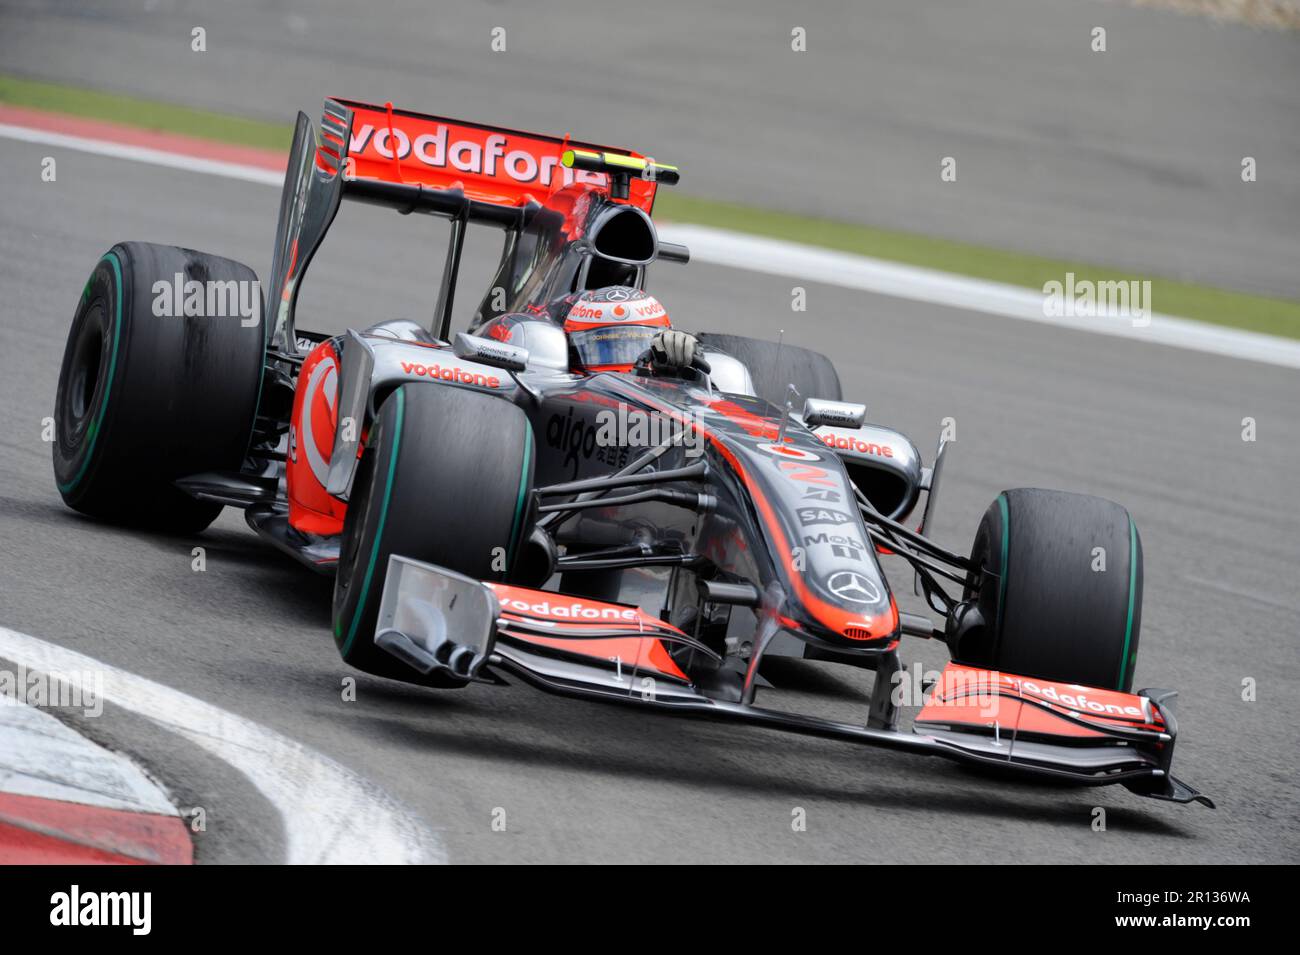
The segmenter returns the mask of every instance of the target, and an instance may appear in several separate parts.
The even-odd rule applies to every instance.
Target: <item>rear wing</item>
[[[612,177],[600,168],[565,166],[566,152],[585,156],[604,153],[629,159],[637,173],[646,157],[632,151],[602,147],[561,138],[459,121],[345,100],[333,101],[353,114],[346,158],[349,179],[421,185],[440,190],[461,190],[473,201],[514,208],[543,200],[561,188],[577,184],[609,192]],[[630,186],[627,202],[652,213],[657,180],[639,176]]]
[[[451,218],[452,231],[435,320],[441,325],[449,317],[466,224],[477,223],[518,230],[559,191],[596,191],[650,214],[659,183],[676,183],[678,171],[635,152],[558,137],[472,123],[338,98],[327,98],[319,131],[303,112],[298,114],[281,203],[266,305],[275,321],[268,323],[269,346],[287,357],[298,354],[293,316],[301,280],[344,197],[388,206],[404,213],[419,212]]]

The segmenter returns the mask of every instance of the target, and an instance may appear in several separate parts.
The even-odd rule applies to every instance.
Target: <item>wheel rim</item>
[[[106,336],[104,327],[105,309],[103,299],[97,299],[88,308],[78,329],[68,371],[68,377],[61,426],[66,445],[76,446],[83,437],[97,405],[96,399],[99,394]]]

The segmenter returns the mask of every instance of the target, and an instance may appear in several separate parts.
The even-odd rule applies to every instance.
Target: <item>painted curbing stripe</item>
[[[100,746],[45,711],[7,695],[0,695],[0,864],[121,864],[125,863],[190,864],[194,858],[189,829],[165,793],[126,757]]]
[[[0,657],[27,666],[31,671],[57,675],[75,687],[83,674],[94,673],[102,699],[153,721],[242,772],[279,812],[287,842],[286,862],[293,864],[422,864],[446,862],[446,854],[440,839],[419,817],[379,787],[335,761],[268,728],[193,697],[66,648],[0,626]]]
[[[8,866],[49,865],[79,866],[96,865],[129,865],[140,864],[142,860],[123,854],[87,845],[67,842],[56,835],[33,831],[25,827],[7,823],[0,809],[0,865]]]
[[[1137,327],[1123,320],[1045,315],[1043,294],[1034,290],[826,249],[697,225],[668,223],[658,228],[664,240],[686,243],[694,261],[786,277],[1097,334],[1291,368],[1300,368],[1300,341],[1153,313],[1149,326]],[[255,166],[214,160],[13,123],[0,123],[0,137],[76,150],[115,158],[280,187],[284,174]],[[64,125],[76,129],[77,120],[69,117]]]
[[[60,147],[102,156],[267,185],[282,187],[284,179],[283,172],[236,163],[209,159],[148,147],[88,138],[54,131],[10,124],[0,123],[0,137],[30,143]]]
[[[190,865],[194,860],[188,824],[174,813],[166,815],[120,810],[34,797],[0,793],[0,864],[135,864]]]
[[[74,136],[89,140],[150,148],[166,153],[184,155],[234,164],[262,168],[282,174],[286,167],[288,142],[280,149],[240,145],[141,126],[20,107],[0,101],[0,123]]]

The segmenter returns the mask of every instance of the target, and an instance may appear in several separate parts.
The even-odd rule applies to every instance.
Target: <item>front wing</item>
[[[1132,694],[994,672],[950,663],[932,688],[909,733],[898,729],[896,718],[852,724],[707,696],[681,669],[670,649],[683,647],[712,656],[712,650],[676,628],[635,607],[474,580],[438,567],[393,555],[389,563],[375,639],[378,645],[423,675],[438,669],[466,679],[497,681],[507,673],[547,692],[616,702],[931,755],[1085,786],[1120,784],[1141,795],[1182,803],[1197,801],[1211,807],[1213,801],[1170,775],[1177,727],[1171,706],[1173,691],[1145,690]],[[877,713],[876,693],[889,695],[897,661],[878,667],[872,710]]]

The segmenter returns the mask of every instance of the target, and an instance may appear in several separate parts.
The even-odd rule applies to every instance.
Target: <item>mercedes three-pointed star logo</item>
[[[871,604],[877,602],[880,598],[879,591],[873,583],[861,574],[851,571],[841,571],[832,575],[827,582],[827,586],[831,593],[843,599],[856,603]]]

